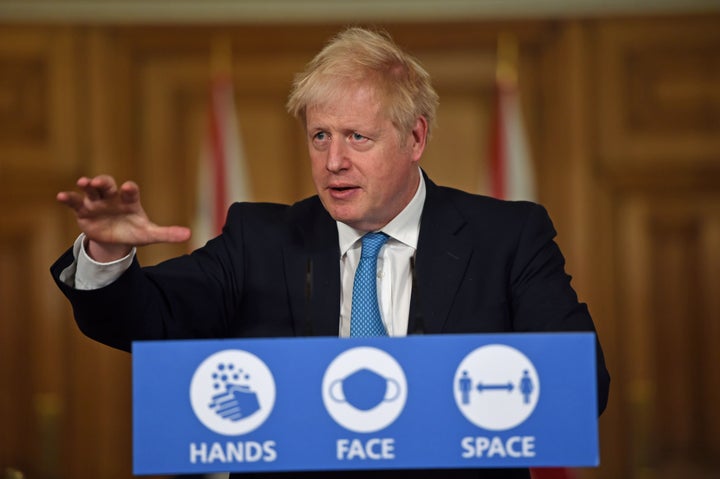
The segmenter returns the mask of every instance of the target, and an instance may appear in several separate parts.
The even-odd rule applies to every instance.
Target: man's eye
[[[358,133],[352,133],[351,137],[353,141],[362,141],[367,139],[366,137]]]
[[[326,139],[327,135],[325,132],[319,132],[314,135],[313,139],[317,141],[322,141]]]

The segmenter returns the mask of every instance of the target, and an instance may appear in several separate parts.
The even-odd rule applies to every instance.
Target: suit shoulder
[[[235,202],[230,207],[228,213],[228,220],[237,216],[264,216],[281,214],[289,208],[287,204],[263,202]]]
[[[529,215],[537,214],[541,215],[547,215],[545,208],[541,205],[528,201],[514,201],[502,200],[483,195],[470,193],[458,189],[447,187],[439,187],[440,194],[454,205],[466,219],[473,220],[490,221],[494,219],[500,219],[504,222],[510,221],[514,218],[521,221]]]
[[[238,223],[260,223],[268,225],[290,223],[312,217],[325,210],[316,195],[297,202],[291,205],[278,203],[262,202],[237,202],[232,205],[228,212],[227,225],[232,225]]]

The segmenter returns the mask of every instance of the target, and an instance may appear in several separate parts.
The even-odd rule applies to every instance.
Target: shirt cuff
[[[131,265],[136,253],[136,248],[133,247],[130,253],[126,256],[120,259],[106,263],[101,263],[94,260],[88,255],[85,249],[85,242],[86,236],[83,232],[75,241],[73,247],[73,254],[75,261],[61,272],[59,279],[66,284],[80,290],[93,290],[102,288],[116,281]]]

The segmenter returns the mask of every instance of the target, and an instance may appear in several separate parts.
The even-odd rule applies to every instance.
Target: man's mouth
[[[328,189],[329,192],[332,197],[338,199],[346,199],[356,191],[359,190],[359,186],[349,185],[335,185],[333,186],[329,186]]]

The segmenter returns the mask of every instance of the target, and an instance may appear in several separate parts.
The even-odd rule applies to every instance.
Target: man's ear
[[[415,124],[411,131],[411,139],[412,143],[411,147],[413,151],[413,157],[414,161],[418,161],[422,155],[427,143],[428,129],[428,123],[425,117],[421,116],[416,119]]]

